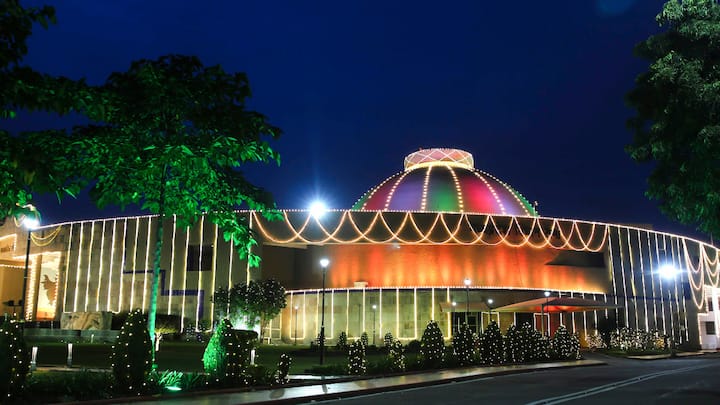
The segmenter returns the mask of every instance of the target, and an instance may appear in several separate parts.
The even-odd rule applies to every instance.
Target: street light
[[[489,325],[492,321],[492,305],[494,301],[492,298],[489,298],[485,301],[487,302],[489,317]]]
[[[22,320],[26,320],[26,313],[25,309],[26,303],[26,296],[28,277],[29,263],[29,259],[31,243],[31,235],[33,230],[39,226],[39,220],[36,218],[26,216],[22,221],[23,227],[27,229],[27,234],[26,257],[25,263],[23,284],[21,300],[21,304]]]
[[[329,264],[329,259],[325,258],[320,258],[320,264],[322,268],[322,296],[321,319],[320,340],[319,344],[320,348],[320,365],[324,365],[324,357],[325,335],[324,325],[325,301],[325,284],[326,274],[327,268]]]
[[[453,317],[457,317],[455,316],[456,312],[456,307],[457,303],[456,301],[452,301],[451,304],[453,308],[452,307],[452,311]]]
[[[297,313],[299,308],[298,305],[295,305],[294,308],[294,321],[295,325],[294,336],[294,345],[297,345]]]
[[[545,308],[548,303],[550,294],[552,294],[548,291],[545,291],[544,294],[546,298],[546,303],[541,305],[541,329],[543,337],[545,334],[545,330],[544,326],[545,322],[544,317],[544,312]]]
[[[376,326],[376,313],[377,305],[375,304],[372,305],[373,315],[373,334],[372,341],[373,346],[375,346],[375,342]]]
[[[464,281],[465,286],[466,290],[466,305],[465,320],[465,324],[468,325],[469,304],[469,287],[471,283],[471,281],[469,278],[465,278]]]

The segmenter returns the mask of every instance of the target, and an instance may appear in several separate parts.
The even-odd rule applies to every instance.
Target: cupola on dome
[[[475,169],[473,156],[464,150],[445,148],[420,149],[406,156],[404,163],[404,171],[390,177],[364,194],[352,207],[357,210],[386,211],[455,212],[525,216],[538,216],[536,210],[522,195],[507,184],[486,172]]]

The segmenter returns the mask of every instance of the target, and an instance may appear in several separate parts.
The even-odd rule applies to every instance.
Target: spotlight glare
[[[311,215],[315,218],[318,219],[322,217],[325,213],[327,211],[327,207],[325,203],[321,201],[317,200],[310,204],[309,210]]]

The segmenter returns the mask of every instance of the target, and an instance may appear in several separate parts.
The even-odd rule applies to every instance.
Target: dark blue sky
[[[47,31],[37,28],[26,63],[41,71],[102,83],[110,72],[127,70],[132,60],[174,53],[198,55],[206,65],[221,64],[227,71],[246,71],[254,94],[249,107],[263,113],[285,133],[273,146],[283,155],[281,167],[249,169],[251,179],[273,192],[280,208],[304,208],[316,197],[323,197],[331,208],[349,208],[364,191],[401,169],[403,156],[422,147],[457,147],[473,153],[477,168],[490,172],[516,188],[530,201],[538,200],[541,215],[625,223],[653,223],[657,229],[691,233],[661,216],[655,204],[644,198],[645,179],[651,168],[635,165],[622,149],[632,138],[624,123],[631,112],[622,99],[646,64],[632,55],[634,45],[659,29],[653,19],[663,5],[660,1],[611,0],[538,2],[432,1],[132,1],[60,0],[23,2],[27,4],[50,4],[56,7],[58,23]],[[117,215],[118,209],[96,212],[85,199],[67,200],[60,206],[44,204],[44,222]],[[11,129],[36,129],[68,122],[26,113],[10,125]]]

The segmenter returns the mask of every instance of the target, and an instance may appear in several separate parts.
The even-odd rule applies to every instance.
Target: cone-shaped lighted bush
[[[547,337],[542,335],[543,334],[539,331],[532,329],[529,324],[525,324],[531,329],[530,342],[531,340],[530,349],[528,355],[530,361],[544,361],[548,359],[550,350],[549,341]]]
[[[280,357],[277,367],[277,369],[274,375],[274,383],[280,385],[286,384],[289,380],[288,378],[289,370],[291,363],[291,358],[287,354],[283,353]]]
[[[503,361],[503,337],[499,328],[496,322],[492,321],[483,334],[481,340],[481,355],[482,361],[486,364],[501,364]]]
[[[424,367],[433,368],[440,367],[443,363],[445,351],[443,336],[441,331],[436,321],[430,320],[423,334],[421,340],[420,353],[419,357]]]
[[[511,325],[506,332],[505,341],[505,345],[506,361],[513,363],[521,363],[529,360],[529,353],[531,345],[532,330],[530,330],[524,325],[531,326],[527,323],[518,328],[514,325]]]
[[[467,324],[462,324],[456,334],[452,337],[453,350],[453,354],[459,365],[471,365],[475,357],[475,350],[472,331]]]
[[[551,350],[554,357],[563,360],[574,360],[580,358],[579,349],[579,340],[577,336],[569,333],[565,326],[561,324],[558,328],[550,342]]]
[[[1,393],[0,403],[11,402],[15,400],[22,392],[25,387],[26,379],[29,369],[29,353],[25,344],[23,336],[23,332],[19,322],[12,321],[6,318],[0,326],[0,395]]]
[[[224,319],[217,326],[207,346],[203,356],[203,363],[205,371],[213,378],[225,383],[240,380],[243,369],[243,355],[245,350],[242,346],[237,334],[233,331],[231,323],[228,319]]]
[[[388,351],[388,355],[387,355],[390,371],[398,372],[405,371],[406,366],[404,353],[405,349],[401,342],[397,340],[393,340],[392,343],[386,344]]]
[[[350,345],[348,355],[348,370],[349,374],[358,375],[365,374],[366,370],[366,358],[365,349],[366,347],[361,340],[356,340]]]
[[[137,395],[145,394],[148,389],[147,379],[152,369],[152,344],[147,331],[145,318],[138,308],[129,314],[124,324],[112,349],[111,357],[113,374],[117,385],[117,390]]]

